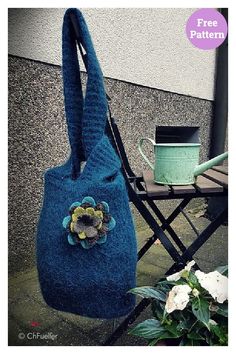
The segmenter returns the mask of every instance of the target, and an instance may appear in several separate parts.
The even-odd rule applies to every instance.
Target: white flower
[[[192,291],[192,293],[194,297],[198,297],[200,293],[195,287]]]
[[[228,278],[217,271],[215,271],[205,274],[206,273],[199,271],[201,270],[196,270],[195,274],[201,286],[210,293],[210,294],[218,303],[222,303],[226,300],[228,299]]]
[[[195,264],[195,262],[193,259],[192,261],[188,263],[185,267],[185,268],[178,272],[171,275],[166,278],[169,281],[176,281],[180,279],[184,273],[189,272],[194,264]]]
[[[213,325],[217,325],[217,322],[212,319],[210,319],[209,322],[209,324]]]
[[[169,313],[173,312],[175,310],[183,310],[187,305],[189,301],[189,295],[188,295],[191,291],[192,290],[190,286],[186,284],[184,285],[182,285],[174,286],[169,293],[168,296],[165,307],[166,312]]]

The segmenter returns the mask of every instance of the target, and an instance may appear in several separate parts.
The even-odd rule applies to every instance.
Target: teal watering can
[[[154,172],[154,182],[163,185],[186,185],[195,183],[196,177],[205,171],[225,160],[228,156],[228,151],[210,160],[199,165],[199,161],[200,143],[155,143],[151,138],[142,138],[139,143],[139,150],[142,156]],[[149,160],[142,150],[142,145],[145,140],[151,142],[154,148],[155,160],[154,166]]]

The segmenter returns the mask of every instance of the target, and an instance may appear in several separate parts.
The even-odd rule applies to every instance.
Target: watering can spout
[[[194,176],[196,177],[204,172],[209,169],[218,164],[224,160],[228,157],[228,152],[226,152],[222,154],[215,157],[210,160],[205,162],[200,165],[196,166],[194,170]]]

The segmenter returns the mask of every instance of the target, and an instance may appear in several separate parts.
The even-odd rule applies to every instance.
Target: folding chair
[[[142,176],[136,176],[129,163],[121,137],[117,124],[112,116],[109,107],[109,118],[107,121],[106,132],[122,163],[122,171],[126,184],[130,200],[147,223],[152,230],[153,234],[138,252],[138,260],[140,260],[158,238],[175,263],[165,274],[169,274],[173,273],[184,267],[188,261],[192,260],[195,253],[209,238],[220,225],[224,222],[227,217],[227,207],[225,207],[207,227],[199,234],[196,229],[187,216],[183,211],[190,201],[194,198],[214,196],[227,196],[227,191],[226,178],[218,176],[214,183],[214,175],[207,176],[208,188],[204,188],[199,185],[192,187],[192,191],[186,193],[180,190],[177,195],[172,189],[167,195],[149,196],[144,184],[144,180]],[[150,303],[150,299],[142,299],[135,308],[117,328],[113,332],[106,340],[103,344],[104,346],[113,345],[116,341],[127,329]],[[180,213],[183,213],[197,235],[197,237],[187,249],[171,226],[171,224]],[[169,200],[171,199],[183,199],[167,219],[165,218],[153,200]],[[86,69],[87,69],[87,58],[80,40],[80,32],[72,13],[71,20],[79,49]],[[149,211],[150,207],[155,216]],[[170,238],[166,235],[165,230],[170,236]],[[111,98],[107,95],[108,102]],[[194,268],[199,268],[196,263]],[[149,207],[145,206],[145,200]],[[160,225],[157,223],[158,218]]]

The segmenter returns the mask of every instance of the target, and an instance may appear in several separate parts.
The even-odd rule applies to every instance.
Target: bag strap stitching
[[[80,11],[76,9],[68,9],[65,14],[63,25],[63,78],[64,84],[65,106],[66,114],[67,118],[68,132],[72,155],[72,168],[76,174],[80,171],[80,162],[87,159],[96,144],[104,134],[107,117],[107,100],[103,82],[103,77],[86,23]],[[77,54],[76,39],[72,25],[71,18],[72,14],[77,23],[80,30],[80,39],[86,52],[86,62],[88,76],[86,90],[85,99],[83,98],[79,64]],[[93,112],[93,105],[94,107],[94,115]]]

